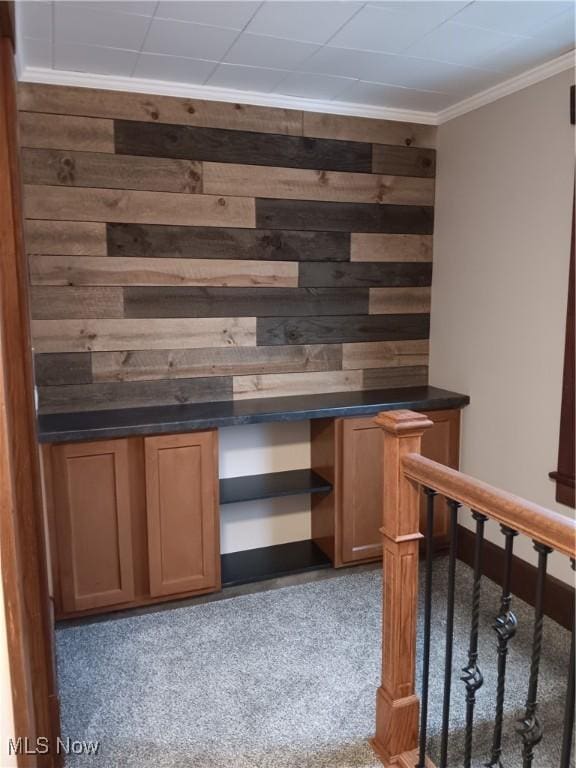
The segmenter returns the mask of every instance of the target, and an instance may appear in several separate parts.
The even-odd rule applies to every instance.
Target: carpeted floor
[[[100,740],[99,755],[69,757],[67,765],[103,768],[381,768],[367,742],[373,731],[375,691],[379,681],[380,647],[380,570],[348,570],[328,579],[140,616],[59,629],[56,636],[64,734],[74,739]],[[568,632],[547,620],[539,697],[545,735],[533,768],[558,768],[569,646]],[[499,589],[486,579],[483,586],[480,662],[486,681],[478,696],[475,737],[476,766],[486,759],[492,732],[496,663],[494,632],[489,628],[499,604]],[[532,609],[515,601],[520,628],[509,655],[505,767],[520,767],[518,738],[513,731],[513,721],[521,713],[526,693],[532,625]],[[450,766],[461,764],[465,694],[457,673],[467,660],[471,575],[467,566],[459,565],[458,577]],[[432,757],[436,751],[442,702],[446,560],[437,560],[433,629],[430,727]]]

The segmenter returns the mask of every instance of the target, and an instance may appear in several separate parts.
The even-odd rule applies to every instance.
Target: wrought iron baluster
[[[490,761],[486,763],[487,768],[503,768],[500,758],[502,749],[502,734],[507,656],[509,643],[516,633],[517,627],[517,620],[514,614],[510,609],[512,596],[510,592],[514,538],[518,535],[517,531],[502,525],[501,530],[505,538],[505,559],[500,610],[493,627],[497,635],[498,669],[495,722]]]
[[[573,742],[575,695],[575,628],[573,624],[571,636],[571,646],[565,709],[565,713],[562,743],[562,750],[560,768],[569,768]],[[571,560],[572,569],[576,571],[576,560]]]
[[[478,642],[482,565],[482,560],[484,537],[484,527],[488,517],[473,510],[473,517],[476,522],[472,610],[470,637],[467,666],[463,668],[461,679],[466,685],[466,716],[465,741],[464,768],[470,768],[472,753],[472,735],[476,692],[483,686],[483,676],[477,663],[478,655]]]
[[[542,726],[537,716],[537,699],[539,672],[542,645],[543,625],[543,605],[546,577],[547,559],[552,549],[536,541],[534,547],[538,553],[538,567],[533,640],[531,664],[525,714],[523,718],[518,721],[517,731],[521,735],[523,742],[522,754],[523,768],[531,768],[534,756],[534,748],[541,741],[543,734]]]
[[[424,605],[424,628],[422,689],[420,719],[419,750],[419,757],[416,768],[426,768],[426,752],[429,682],[430,642],[431,627],[432,597],[433,536],[434,528],[434,506],[436,491],[425,487],[424,492],[427,498],[426,547],[426,571]]]
[[[439,768],[447,768],[449,725],[452,670],[453,648],[453,636],[455,593],[456,557],[458,529],[458,510],[462,504],[454,500],[447,499],[450,510],[450,540],[447,608],[446,631],[445,666],[444,691],[440,758]]]

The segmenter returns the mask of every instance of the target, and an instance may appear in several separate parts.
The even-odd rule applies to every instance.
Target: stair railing
[[[498,673],[492,749],[485,764],[493,768],[501,768],[502,734],[508,646],[516,631],[516,618],[511,609],[512,596],[510,590],[514,538],[520,533],[530,537],[538,554],[538,563],[531,661],[525,712],[517,727],[524,768],[532,768],[537,746],[542,737],[542,726],[538,717],[538,687],[542,641],[546,576],[548,556],[554,550],[572,559],[573,569],[576,556],[576,521],[496,488],[420,455],[422,434],[433,424],[425,415],[407,411],[391,411],[379,414],[376,421],[383,429],[383,476],[384,480],[383,537],[383,623],[382,676],[376,703],[376,732],[371,744],[384,765],[405,768],[435,768],[427,753],[432,585],[433,533],[436,496],[441,495],[447,500],[450,520],[450,546],[448,560],[448,595],[446,611],[445,677],[444,681],[439,768],[447,768],[452,669],[458,515],[461,505],[470,508],[475,522],[475,544],[468,660],[461,677],[465,687],[466,722],[464,738],[464,768],[471,767],[476,694],[483,682],[478,656],[478,639],[484,527],[489,518],[501,525],[505,548],[500,609],[494,624],[497,642],[496,656]],[[419,549],[424,537],[426,546],[421,706],[415,690]],[[574,634],[572,630],[570,665],[568,672],[560,768],[570,768],[574,722]],[[419,530],[421,492],[426,496],[426,536]]]

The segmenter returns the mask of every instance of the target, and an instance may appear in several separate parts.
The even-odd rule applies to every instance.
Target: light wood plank
[[[298,264],[293,262],[273,262],[242,260],[234,261],[222,260],[154,258],[106,257],[93,257],[47,256],[30,256],[30,277],[32,285],[60,285],[77,286],[81,285],[136,286],[154,285],[161,286],[216,286],[239,287],[257,286],[266,287],[296,287],[298,283]]]
[[[369,309],[370,314],[424,313],[429,313],[431,304],[431,291],[430,287],[410,287],[390,288],[384,287],[382,288],[370,288]]]
[[[256,342],[256,318],[172,319],[156,320],[32,320],[32,334],[35,351],[39,353],[52,352],[68,352],[190,348],[241,346],[254,346]]]
[[[433,243],[433,237],[429,235],[362,233],[353,233],[351,237],[351,261],[384,262],[415,261],[432,261]]]
[[[427,338],[420,340],[348,343],[343,343],[342,369],[361,369],[428,365],[429,355],[429,342]]]
[[[304,136],[333,139],[347,140],[405,146],[434,147],[436,143],[437,126],[395,121],[317,113],[303,112],[303,130]]]
[[[58,221],[34,220],[26,220],[25,225],[25,246],[28,254],[103,256],[107,254],[106,231],[106,225],[102,223]]]
[[[31,286],[30,295],[31,315],[35,320],[48,319],[79,319],[102,318],[124,318],[124,311],[123,290],[119,287],[113,287]]]
[[[302,135],[302,115],[300,111],[278,108],[261,107],[242,104],[190,99],[156,95],[26,83],[20,83],[18,91],[18,106],[19,110],[150,122],[221,128],[290,135]]]
[[[56,185],[113,189],[160,191],[186,193],[201,193],[202,187],[201,164],[193,161],[176,159],[114,155],[104,153],[64,151],[49,149],[23,149],[22,154],[23,181],[28,184]]]
[[[92,373],[94,381],[131,381],[222,376],[236,374],[259,374],[316,371],[329,371],[341,368],[341,345],[311,345],[280,347],[237,347],[198,349],[176,349],[92,353]]]
[[[207,226],[251,228],[255,227],[255,202],[250,198],[156,192],[111,190],[92,188],[71,188],[55,186],[26,185],[24,197],[25,217],[35,219],[66,220],[160,224],[175,224]]]
[[[233,376],[233,391],[235,400],[239,400],[266,397],[293,396],[310,394],[361,390],[363,375],[362,371],[332,371],[334,372],[303,373],[238,376]]]
[[[434,180],[430,179],[360,173],[228,164],[207,162],[203,164],[204,178],[204,194],[243,195],[285,199],[345,202],[390,203],[421,205],[432,205],[434,201]]]
[[[112,120],[86,118],[67,115],[42,114],[29,112],[19,112],[19,124],[20,146],[31,148],[51,148],[65,150],[89,151],[107,153],[114,153],[114,129]]]

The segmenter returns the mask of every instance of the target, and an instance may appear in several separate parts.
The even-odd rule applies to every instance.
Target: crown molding
[[[57,70],[35,67],[24,67],[20,73],[19,81],[99,89],[152,94],[202,100],[250,104],[257,106],[307,111],[406,122],[429,124],[436,124],[436,113],[426,111],[404,110],[353,103],[302,98],[278,94],[269,94],[231,89],[131,77],[121,77]]]
[[[440,125],[575,66],[575,52],[574,50],[461,101],[439,112],[404,110],[351,103],[301,98],[277,94],[265,94],[254,92],[140,78],[122,77],[56,70],[45,68],[22,66],[19,73],[19,81],[27,82],[162,95],[194,99],[248,104],[258,106],[405,122]]]
[[[576,62],[575,57],[576,52],[573,50],[554,59],[511,78],[459,102],[437,113],[436,118],[438,126],[442,124],[523,89],[569,69],[574,67]]]

